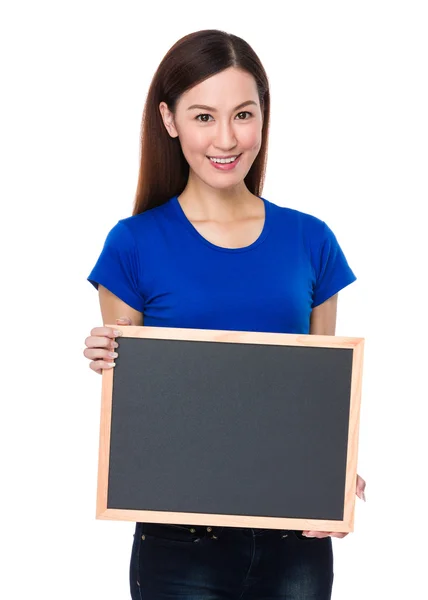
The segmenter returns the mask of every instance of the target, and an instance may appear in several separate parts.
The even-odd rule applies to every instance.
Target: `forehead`
[[[185,109],[192,104],[196,103],[214,105],[219,109],[233,107],[244,101],[251,100],[258,102],[258,95],[257,86],[254,77],[249,73],[236,68],[232,67],[214,75],[196,85],[181,96],[179,103],[180,107]]]

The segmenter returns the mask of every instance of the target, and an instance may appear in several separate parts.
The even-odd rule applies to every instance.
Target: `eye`
[[[212,115],[206,114],[200,114],[196,116],[195,119],[200,121],[201,122],[208,122],[208,121],[204,119],[202,121],[198,118],[201,117],[209,117]]]
[[[204,118],[207,117],[211,117],[211,115],[207,114],[199,114],[194,118],[200,122],[209,122],[209,120]],[[249,117],[253,116],[251,112],[247,111],[242,111],[236,116],[245,115],[249,115]],[[237,120],[249,120],[245,118],[244,118],[240,118]]]

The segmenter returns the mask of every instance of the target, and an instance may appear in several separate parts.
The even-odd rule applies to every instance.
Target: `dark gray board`
[[[343,520],[353,349],[138,338],[117,338],[119,345],[114,373],[107,508],[333,520]]]

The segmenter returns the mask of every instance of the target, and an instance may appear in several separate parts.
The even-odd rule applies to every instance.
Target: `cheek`
[[[248,130],[244,130],[239,137],[239,144],[242,150],[251,151],[257,151],[260,149],[262,137],[261,136],[261,131],[257,129],[252,129],[248,128]]]
[[[207,136],[200,130],[194,130],[191,135],[181,135],[180,140],[184,155],[188,154],[200,153],[205,151],[207,144]]]

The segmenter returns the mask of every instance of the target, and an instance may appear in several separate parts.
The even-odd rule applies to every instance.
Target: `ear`
[[[174,121],[174,117],[172,113],[168,108],[167,104],[164,102],[159,103],[159,108],[163,122],[170,136],[174,138],[178,137],[178,133],[176,129]]]

